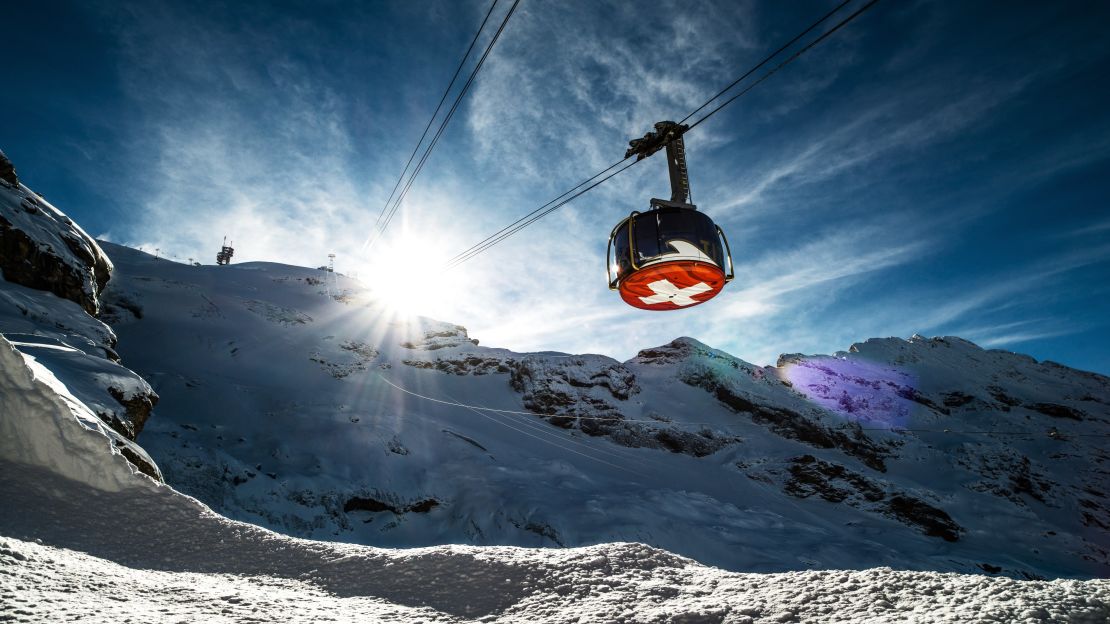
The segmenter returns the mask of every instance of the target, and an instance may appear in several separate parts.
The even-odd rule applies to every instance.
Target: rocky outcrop
[[[882,508],[885,512],[903,522],[920,528],[926,535],[940,537],[946,541],[953,542],[957,541],[963,528],[956,524],[946,512],[930,505],[919,499],[899,494],[891,497]]]
[[[485,375],[495,373],[510,373],[512,359],[483,356],[472,353],[446,357],[439,357],[432,359],[404,359],[401,363],[415,368],[433,370],[455,375]]]
[[[1034,502],[1044,504],[1051,495],[1054,485],[1045,474],[1044,468],[1014,449],[1002,448],[987,451],[965,447],[960,449],[955,458],[955,463],[980,477],[964,486],[973,491],[988,493],[1008,500],[1021,507],[1025,507]]]
[[[789,495],[801,498],[817,496],[831,503],[842,503],[893,518],[918,529],[926,535],[938,537],[950,542],[957,541],[964,529],[944,511],[912,495],[892,490],[889,485],[872,479],[837,464],[817,459],[810,454],[790,459],[789,476],[782,489]]]
[[[408,504],[396,504],[369,496],[354,496],[349,498],[344,502],[343,509],[345,513],[360,511],[375,513],[387,511],[399,515],[410,512],[415,513],[427,513],[441,504],[438,500],[431,498],[424,499]]]
[[[109,386],[106,391],[125,408],[126,421],[117,417],[112,418],[112,427],[131,440],[135,440],[148,419],[159,398],[153,390],[128,393],[125,389],[114,386]]]
[[[328,352],[322,349],[314,352],[309,356],[310,360],[316,362],[333,377],[337,379],[342,379],[354,373],[366,371],[371,363],[379,354],[378,350],[361,341],[355,340],[348,340],[338,344],[338,351]]]
[[[834,429],[808,417],[799,411],[789,409],[773,407],[755,402],[725,385],[717,385],[709,387],[717,399],[737,412],[749,414],[754,423],[765,425],[780,436],[798,441],[817,448],[836,448],[858,459],[866,465],[881,472],[886,472],[885,458],[891,454],[890,448],[874,441],[866,436],[859,425],[848,423]],[[702,388],[710,383],[705,380],[701,380]]]
[[[858,459],[866,465],[878,471],[886,471],[885,459],[891,454],[891,447],[868,438],[858,424],[848,422],[830,426],[822,421],[818,412],[811,407],[799,408],[790,389],[767,371],[707,347],[689,338],[681,338],[665,346],[640,352],[634,361],[640,364],[674,366],[678,368],[678,379],[686,384],[709,392],[719,401],[737,413],[748,415],[754,423],[764,425],[779,436],[822,449],[836,448]]]
[[[458,325],[439,324],[442,326],[424,330],[423,336],[417,339],[402,342],[401,346],[407,349],[429,351],[455,347],[477,345],[478,341],[469,337],[465,327]]]
[[[12,163],[7,157],[1,149],[0,152],[0,180],[13,187],[17,187],[19,184],[18,176]]]
[[[624,365],[603,356],[583,355],[579,356],[528,356],[508,361],[511,387],[520,393],[525,407],[542,416],[553,425],[567,429],[577,429],[590,436],[605,437],[620,445],[635,448],[655,448],[698,457],[710,455],[737,441],[737,437],[702,427],[693,431],[679,427],[662,418],[656,419],[631,418],[625,415],[626,402],[640,392],[635,374]]]
[[[73,221],[40,196],[20,184],[11,163],[0,153],[0,308],[0,331],[19,351],[32,357],[65,385],[70,394],[110,428],[110,436],[116,449],[142,472],[160,481],[162,477],[155,463],[135,441],[159,397],[141,377],[119,364],[113,331],[94,316],[101,310],[100,299],[113,269],[112,264],[96,242]]]
[[[98,296],[110,277],[112,265],[93,239],[69,218],[24,186],[5,181],[0,190],[0,268],[6,281],[41,290],[45,290],[77,303],[89,313],[95,315],[99,310]]]
[[[617,362],[601,356],[577,356],[556,359],[538,356],[521,358],[510,364],[510,386],[521,394],[524,405],[527,409],[547,416],[548,422],[564,428],[577,427],[592,435],[600,435],[608,431],[611,425],[625,419],[620,409],[612,400],[625,401],[638,390],[634,375]]]

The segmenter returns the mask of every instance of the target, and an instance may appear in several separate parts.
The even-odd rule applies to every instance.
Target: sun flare
[[[375,299],[402,315],[415,316],[444,316],[444,311],[452,309],[452,302],[456,300],[458,276],[445,271],[449,256],[442,251],[443,246],[430,239],[423,239],[406,232],[395,238],[381,242],[369,251],[365,264],[360,272],[361,281],[366,285]]]

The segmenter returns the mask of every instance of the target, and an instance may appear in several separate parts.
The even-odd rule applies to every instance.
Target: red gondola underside
[[[633,272],[620,282],[618,288],[623,301],[639,309],[660,311],[680,309],[701,304],[717,295],[726,283],[726,275],[720,267],[706,262],[687,260],[678,260],[649,265]]]

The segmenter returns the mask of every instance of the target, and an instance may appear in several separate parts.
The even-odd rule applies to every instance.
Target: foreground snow
[[[1051,622],[1105,622],[1110,616],[1110,580],[1021,581],[985,576],[881,569],[753,574],[724,572],[645,545],[622,543],[574,549],[451,546],[397,550],[299,540],[219,517],[194,500],[147,481],[121,492],[105,492],[39,468],[4,463],[0,493],[6,502],[0,518],[0,592],[4,598],[0,618],[18,621],[183,621],[228,622],[354,620],[454,622],[582,621],[673,622],[939,622],[950,621]]]
[[[74,551],[9,538],[0,540],[0,585],[6,605],[0,618],[15,621],[190,621],[223,622],[373,621],[481,622],[825,622],[1105,622],[1110,615],[1110,581],[1027,581],[933,572],[899,572],[886,568],[858,571],[814,571],[773,574],[730,574],[633,543],[554,551],[507,548],[440,547],[404,553],[352,548],[298,560],[298,569],[312,563],[320,567],[291,578],[278,571],[266,576],[136,569]],[[294,558],[304,554],[275,535],[272,546]]]

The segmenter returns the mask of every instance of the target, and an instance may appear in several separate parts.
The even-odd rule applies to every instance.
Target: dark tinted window
[[[613,239],[612,260],[616,267],[616,275],[612,276],[618,280],[628,275],[633,269],[631,262],[631,256],[629,242],[629,229],[627,220],[617,227]]]
[[[666,242],[674,240],[683,240],[691,243],[700,249],[720,266],[724,268],[724,253],[715,227],[711,219],[703,213],[688,209],[663,208],[636,216],[634,229],[637,257],[637,263],[661,254],[672,253],[676,251]]]
[[[636,260],[637,264],[648,258],[656,256],[665,251],[660,248],[657,210],[635,216],[633,231],[635,239]]]

